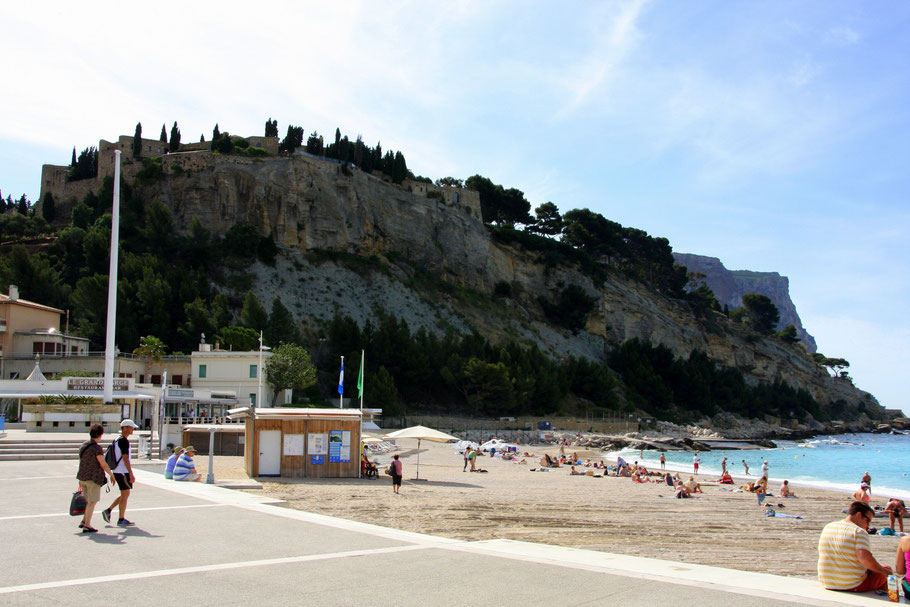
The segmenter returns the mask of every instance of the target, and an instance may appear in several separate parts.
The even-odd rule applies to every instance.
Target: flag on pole
[[[358,391],[358,398],[362,399],[363,395],[363,387],[364,365],[364,352],[362,349],[362,355],[358,377],[357,385]]]
[[[338,390],[339,395],[343,395],[344,368],[344,357],[341,357],[341,367],[339,379]]]

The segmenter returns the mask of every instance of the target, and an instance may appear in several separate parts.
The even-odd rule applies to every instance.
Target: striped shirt
[[[185,480],[189,474],[193,473],[194,468],[195,468],[193,459],[189,457],[184,453],[179,456],[175,465],[173,472],[173,480]]]
[[[823,528],[818,545],[818,580],[825,588],[835,590],[849,590],[858,586],[864,581],[867,569],[858,559],[856,550],[861,549],[871,552],[870,540],[867,532],[850,521],[840,520],[828,524]]]

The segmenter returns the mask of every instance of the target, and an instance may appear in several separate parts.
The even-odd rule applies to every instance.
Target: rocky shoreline
[[[777,447],[776,440],[802,440],[818,436],[865,432],[882,433],[910,431],[910,421],[900,417],[888,425],[868,420],[847,423],[837,422],[826,424],[815,422],[791,429],[773,425],[757,420],[744,420],[728,414],[720,414],[712,420],[705,420],[702,424],[680,425],[669,422],[658,421],[655,428],[641,431],[616,434],[552,430],[547,432],[545,437],[539,432],[530,431],[512,432],[499,438],[526,444],[567,444],[570,448],[609,451],[616,451],[624,449],[671,451],[745,450]],[[477,440],[469,434],[461,438]]]

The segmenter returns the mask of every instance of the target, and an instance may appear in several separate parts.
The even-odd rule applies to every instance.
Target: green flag
[[[362,349],[362,356],[361,363],[358,375],[357,387],[358,389],[358,398],[362,399],[363,395],[363,385],[364,363],[364,352]]]

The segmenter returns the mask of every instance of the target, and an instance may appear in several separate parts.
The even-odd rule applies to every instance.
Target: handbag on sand
[[[84,515],[86,508],[86,500],[82,493],[81,486],[77,491],[73,493],[69,510],[69,514],[72,516]]]

